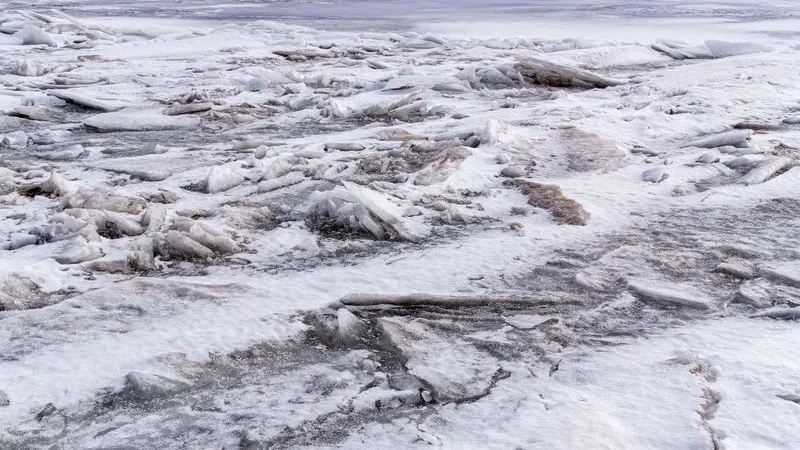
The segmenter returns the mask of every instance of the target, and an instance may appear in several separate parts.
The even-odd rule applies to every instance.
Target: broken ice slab
[[[791,286],[800,287],[800,263],[793,263],[771,264],[760,267],[759,272],[761,275],[780,283]]]
[[[215,105],[209,101],[204,103],[196,103],[180,104],[176,104],[166,109],[164,113],[169,116],[176,116],[180,115],[191,114],[208,111]]]
[[[735,146],[744,142],[751,137],[754,131],[747,129],[743,129],[741,130],[733,130],[704,137],[684,145],[683,147],[688,147],[711,148],[720,147],[728,145],[733,145]]]
[[[181,116],[164,116],[160,110],[140,110],[126,109],[118,111],[100,114],[84,119],[83,124],[88,130],[101,133],[120,132],[131,132],[160,131],[195,128],[199,127],[201,118]]]
[[[751,170],[739,180],[741,184],[750,185],[759,184],[768,180],[791,163],[791,159],[784,157],[773,157],[766,160]]]
[[[767,318],[783,320],[800,320],[800,307],[789,308],[783,307],[776,307],[753,314],[751,317],[758,318]]]
[[[664,283],[660,283],[644,280],[632,280],[628,282],[628,289],[642,301],[659,306],[681,307],[700,310],[706,310],[710,308],[711,301],[701,293],[693,291],[682,286],[672,285]]]
[[[603,76],[588,71],[551,62],[542,59],[530,57],[525,58],[520,58],[516,67],[525,78],[537,84],[559,87],[567,87],[577,85],[581,85],[599,88],[604,88],[622,85],[627,82]]]
[[[112,112],[120,110],[124,108],[125,104],[118,102],[112,102],[98,99],[89,95],[80,93],[73,90],[49,90],[46,94],[60,99],[86,108],[93,109],[105,112]]]

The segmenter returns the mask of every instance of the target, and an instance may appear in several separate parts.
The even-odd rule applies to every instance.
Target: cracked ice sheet
[[[517,371],[509,379],[500,381],[489,396],[473,403],[439,407],[436,415],[398,419],[389,424],[371,424],[336,448],[357,449],[368,443],[370,447],[417,448],[424,443],[455,449],[464,448],[591,449],[690,449],[705,450],[711,447],[711,438],[698,413],[704,404],[703,386],[719,394],[721,401],[709,424],[724,449],[796,449],[800,443],[797,405],[777,395],[800,394],[800,348],[793,345],[776,345],[800,340],[800,329],[792,323],[741,319],[725,319],[678,328],[649,338],[591,353],[567,355],[560,362],[559,369],[550,376],[546,367],[533,368],[530,372]],[[716,372],[716,381],[702,383],[692,372],[700,361]]]

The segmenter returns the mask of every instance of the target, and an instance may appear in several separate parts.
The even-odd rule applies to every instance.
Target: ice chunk
[[[760,131],[764,132],[769,131],[779,131],[785,128],[782,125],[770,123],[763,122],[749,121],[744,121],[734,124],[733,127],[735,129],[749,129],[754,131]]]
[[[8,250],[14,250],[30,245],[34,245],[38,243],[40,239],[39,236],[27,233],[16,233],[11,235]]]
[[[119,111],[100,114],[88,118],[83,121],[84,126],[91,131],[107,133],[107,132],[142,131],[159,131],[190,128],[197,128],[200,124],[200,118],[196,117],[180,116],[165,116],[158,110],[123,110]]]
[[[744,168],[760,163],[766,159],[763,155],[753,154],[749,154],[747,155],[741,156],[725,162],[724,164],[731,169],[735,169]]]
[[[228,254],[234,253],[239,250],[235,241],[229,237],[219,234],[213,234],[208,232],[205,228],[195,224],[190,228],[188,233],[189,237],[215,252],[215,253]]]
[[[353,400],[351,407],[358,413],[365,410],[372,410],[391,409],[398,408],[405,405],[416,405],[420,400],[421,394],[420,390],[416,389],[403,390],[391,389],[376,386],[359,393]]]
[[[387,211],[387,207],[393,209],[378,193],[349,182],[343,182],[344,186],[325,193],[319,193],[312,197],[312,203],[309,213],[309,219],[320,228],[326,228],[331,225],[351,230],[363,230],[373,235],[376,239],[397,238],[410,241],[418,240],[416,236],[406,230],[399,218],[400,214],[396,215]]]
[[[3,136],[2,141],[2,145],[17,150],[23,149],[27,147],[29,139],[28,135],[22,131],[14,131]]]
[[[489,119],[486,124],[479,134],[480,142],[487,145],[506,144],[511,144],[518,143],[526,137],[521,129],[500,121]]]
[[[723,273],[742,279],[753,279],[756,275],[755,268],[749,264],[744,262],[727,262],[718,264],[714,269],[716,272]]]
[[[421,37],[422,40],[432,42],[437,44],[442,45],[446,44],[446,40],[440,36],[432,34],[427,34]]]
[[[137,272],[142,271],[148,272],[156,269],[156,265],[154,257],[153,241],[147,240],[139,243],[130,255],[127,256],[126,263],[129,270]]]
[[[456,171],[463,161],[473,154],[471,151],[464,147],[455,147],[453,148],[447,148],[439,152],[439,156],[432,162],[423,169],[418,172],[412,183],[419,186],[428,186],[445,181],[449,178],[452,173]]]
[[[678,60],[689,59],[716,59],[749,54],[767,52],[774,50],[772,48],[759,44],[747,42],[732,42],[717,40],[708,40],[704,44],[696,46],[691,46],[685,43],[676,41],[661,40],[652,46],[654,50],[658,51]]]
[[[208,111],[213,107],[213,103],[206,102],[204,103],[196,103],[180,104],[176,104],[166,109],[164,113],[169,116],[174,116],[178,115],[191,114]]]
[[[262,193],[270,192],[303,182],[306,178],[302,172],[296,171],[298,172],[292,172],[280,177],[268,179],[263,181],[258,184],[258,191]]]
[[[406,230],[398,216],[390,213],[386,208],[387,201],[377,193],[365,188],[350,182],[343,182],[344,188],[373,215],[377,218],[396,235],[405,240],[413,241],[418,238]]]
[[[50,121],[59,118],[59,114],[51,108],[35,106],[19,106],[10,111],[8,114],[15,117],[20,117],[31,120],[40,121]],[[46,142],[48,141],[40,139],[35,143],[42,144],[50,144],[55,143],[55,141],[51,142]],[[51,130],[47,130],[39,133],[40,136],[46,133],[53,133]]]
[[[513,166],[509,166],[504,168],[503,168],[500,174],[501,176],[509,178],[516,178],[523,177],[528,173],[524,168]]]
[[[653,183],[659,183],[669,178],[669,175],[664,167],[658,167],[650,169],[643,172],[642,177],[643,180]]]
[[[431,88],[433,91],[449,93],[459,93],[468,92],[472,89],[459,83],[451,82],[446,82],[444,83],[438,83],[432,86]]]
[[[753,169],[741,178],[740,183],[747,185],[759,184],[764,182],[771,178],[778,172],[791,163],[791,159],[784,157],[774,157],[766,160]]]
[[[172,227],[173,229],[187,233],[195,226],[199,226],[204,232],[214,236],[224,236],[223,232],[214,226],[203,221],[196,220],[186,217],[180,217],[175,220]]]
[[[159,231],[159,230],[166,220],[166,209],[160,205],[150,205],[145,211],[141,223],[146,228],[145,232],[150,233]]]
[[[98,243],[89,243],[84,237],[76,237],[69,241],[69,242],[58,256],[54,257],[56,261],[62,264],[74,264],[89,261],[103,257],[104,253]]]
[[[187,390],[191,386],[187,383],[158,375],[138,372],[131,372],[125,376],[125,385],[122,394],[126,399],[141,402],[151,401]]]
[[[715,58],[723,58],[733,56],[767,52],[772,51],[772,48],[759,44],[747,42],[730,42],[718,40],[709,40],[705,43]]]
[[[202,259],[214,257],[213,251],[193,239],[186,233],[172,230],[166,233],[166,242],[168,246],[168,250],[171,257],[179,259]]]
[[[342,344],[348,345],[352,345],[357,343],[367,327],[365,323],[351,312],[345,308],[341,308],[337,310],[337,336]]]
[[[137,214],[143,211],[147,206],[147,201],[140,197],[135,197],[111,194],[107,192],[84,190],[74,195],[68,199],[67,203],[70,208],[76,208],[95,209],[132,214]]]
[[[652,46],[652,48],[657,51],[663,53],[672,58],[677,60],[692,59],[714,59],[714,54],[706,45],[692,46],[682,42],[665,40],[661,40]]]
[[[328,143],[324,147],[325,151],[331,151],[335,150],[342,151],[360,151],[366,148],[363,144],[357,143]]]
[[[53,223],[57,223],[61,224],[65,226],[69,232],[76,232],[78,231],[88,224],[88,221],[74,217],[64,212],[62,212],[53,216],[50,221]]]
[[[372,59],[368,60],[366,60],[367,65],[371,68],[376,70],[387,69],[389,66],[378,60]]]
[[[714,153],[704,153],[696,160],[698,163],[711,164],[716,163],[720,161],[720,156]]]
[[[44,195],[57,197],[69,194],[70,190],[68,183],[63,177],[54,170],[50,171],[50,177],[45,181],[36,185],[27,187],[22,189],[22,192],[26,195],[32,196],[45,194]]]
[[[618,86],[626,83],[625,81],[613,79],[580,69],[558,64],[540,59],[529,57],[520,59],[516,67],[525,78],[537,84],[560,87],[566,87],[576,85],[580,85],[599,88]]]
[[[266,144],[262,139],[244,139],[242,140],[236,140],[232,141],[231,150],[239,151],[244,150],[257,149]]]
[[[771,309],[765,310],[752,315],[750,317],[756,317],[777,319],[782,320],[800,320],[800,307],[789,308],[783,307],[777,307]]]
[[[32,140],[34,144],[43,145],[48,145],[65,142],[72,136],[71,132],[64,130],[44,130],[32,136]],[[48,108],[42,108],[30,107],[35,109],[37,111],[26,110],[26,116],[32,120],[41,120],[45,121],[50,120],[55,120],[59,119],[58,113]],[[15,111],[20,112],[18,107]]]
[[[65,210],[65,213],[71,216],[88,222],[105,235],[111,238],[118,238],[122,236],[135,236],[143,233],[143,228],[140,223],[131,216],[115,212],[94,209],[72,208]]]
[[[111,112],[121,110],[125,105],[118,102],[112,102],[101,100],[85,94],[69,89],[64,90],[51,90],[47,91],[47,94],[65,101],[71,103],[87,108],[93,109],[105,112]]]
[[[423,212],[418,208],[414,206],[410,206],[403,211],[402,216],[405,217],[410,217],[419,216],[423,215]]]
[[[14,69],[13,73],[20,76],[31,77],[39,77],[51,72],[51,69],[37,62],[30,60],[18,60]]]
[[[36,26],[30,25],[26,25],[21,29],[22,39],[22,45],[45,45],[53,47],[58,47],[58,42],[49,34]]]
[[[327,100],[323,109],[325,115],[332,118],[347,118],[353,113],[352,109],[347,106],[344,102],[331,98]]]
[[[687,144],[683,146],[686,147],[714,148],[729,145],[735,145],[740,144],[752,136],[753,132],[754,131],[745,129],[746,130],[733,130],[705,137]]]
[[[103,222],[97,225],[99,229],[108,235],[113,237],[118,235],[131,236],[137,236],[143,233],[144,230],[140,223],[125,215],[117,212],[105,211],[103,214]]]
[[[396,128],[394,129],[389,129],[383,130],[377,133],[377,138],[381,140],[388,141],[397,141],[401,142],[416,141],[420,141],[427,140],[428,137],[420,135],[415,134],[403,129]]]
[[[235,187],[245,181],[245,177],[240,174],[229,167],[225,166],[216,166],[211,168],[206,179],[206,192],[212,194],[226,191]]]
[[[74,144],[62,149],[52,151],[36,153],[36,157],[50,161],[73,161],[87,155],[87,150],[80,144]]]
[[[700,310],[706,310],[710,308],[710,301],[702,294],[688,290],[680,286],[673,286],[665,284],[641,280],[633,280],[628,282],[628,287],[632,293],[645,302],[660,306],[682,307]]]
[[[497,89],[512,87],[517,85],[522,80],[522,76],[517,70],[512,67],[505,72],[496,67],[480,68],[474,72],[477,81],[488,88]]]
[[[771,290],[771,284],[766,280],[762,278],[759,279],[747,281],[741,284],[733,300],[734,302],[746,304],[754,306],[758,308],[765,308],[771,306],[772,302],[771,301],[773,294]]]
[[[800,287],[800,263],[785,263],[783,264],[775,264],[761,267],[759,271],[761,275],[780,283],[796,287]]]

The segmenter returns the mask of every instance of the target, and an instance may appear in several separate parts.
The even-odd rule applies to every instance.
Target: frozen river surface
[[[240,1],[5,1],[0,8],[0,450],[371,449],[465,449],[798,450],[800,445],[800,38],[796,1]]]

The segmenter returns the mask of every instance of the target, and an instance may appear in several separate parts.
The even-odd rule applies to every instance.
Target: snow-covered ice
[[[800,213],[800,38],[797,6],[780,1],[636,2],[434,2],[249,2],[190,1],[171,3],[69,0],[32,6],[12,1],[0,13],[0,374],[0,447],[13,449],[204,448],[421,448],[800,449]]]

